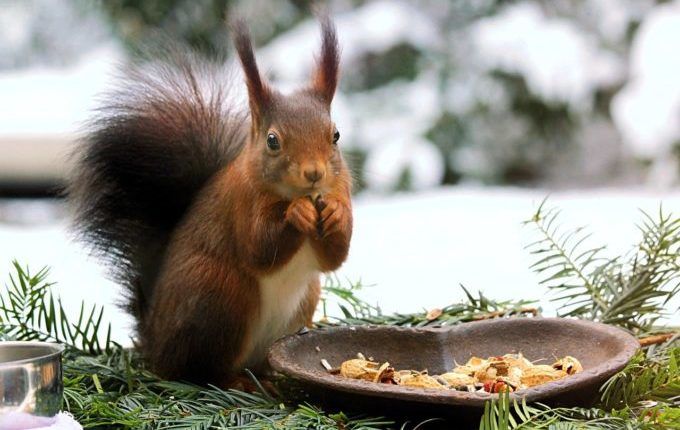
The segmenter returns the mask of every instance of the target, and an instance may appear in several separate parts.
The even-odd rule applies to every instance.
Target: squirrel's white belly
[[[254,366],[264,360],[267,350],[274,341],[287,334],[289,330],[296,330],[296,327],[290,327],[291,319],[298,314],[302,302],[309,288],[310,282],[320,274],[318,261],[315,253],[309,242],[305,241],[301,247],[288,263],[275,272],[259,279],[260,295],[260,307],[259,318],[253,327],[249,337],[249,352],[246,366]]]

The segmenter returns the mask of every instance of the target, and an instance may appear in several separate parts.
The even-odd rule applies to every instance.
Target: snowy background
[[[378,195],[360,195],[354,200],[355,230],[348,260],[337,274],[343,285],[359,281],[366,286],[358,295],[386,312],[417,312],[442,307],[465,298],[459,283],[474,292],[481,291],[490,299],[536,299],[546,315],[554,315],[555,308],[547,289],[538,285],[539,278],[527,268],[535,261],[524,248],[535,238],[531,227],[522,225],[550,191],[543,189],[530,190],[504,187],[485,188],[461,186],[442,188],[416,194]],[[0,273],[9,273],[11,258],[28,263],[35,269],[48,264],[51,268],[50,279],[57,282],[54,288],[61,295],[66,308],[78,312],[81,301],[109,305],[119,301],[118,288],[105,278],[102,268],[68,237],[61,206],[40,201],[16,201],[0,206],[6,219],[14,224],[0,224]],[[641,239],[634,224],[642,219],[638,208],[654,214],[663,200],[665,210],[680,214],[680,192],[654,192],[644,189],[598,189],[600,190],[551,192],[549,203],[563,210],[561,220],[565,228],[585,226],[594,234],[589,243],[593,246],[608,245],[607,255],[616,256],[628,251]],[[112,321],[114,338],[122,342],[128,339],[130,318],[112,305],[107,307],[107,318]],[[668,307],[669,312],[677,311],[680,301],[678,296]],[[670,322],[680,325],[680,314],[670,315]],[[328,308],[332,315],[340,315],[338,308],[331,303]]]
[[[387,312],[438,308],[462,297],[458,282],[495,298],[539,298],[548,313],[553,309],[529,268],[530,260],[523,248],[531,239],[531,231],[521,225],[545,196],[563,209],[565,225],[590,225],[596,244],[609,243],[612,254],[628,249],[637,239],[634,223],[640,219],[637,208],[654,211],[663,200],[665,208],[680,214],[680,58],[680,1],[615,0],[545,1],[394,1],[333,1],[331,9],[342,44],[342,82],[333,107],[344,150],[357,176],[356,231],[349,259],[339,277],[374,285],[361,294]],[[97,105],[97,95],[109,87],[117,64],[125,62],[136,45],[165,32],[204,52],[224,52],[226,72],[234,65],[222,15],[236,12],[248,18],[256,42],[258,61],[275,85],[288,90],[308,79],[319,35],[307,3],[233,0],[168,1],[0,0],[0,274],[7,273],[11,257],[35,268],[48,264],[66,303],[76,307],[81,299],[108,305],[116,300],[117,290],[67,233],[68,212],[60,200],[1,198],[28,190],[60,186],[70,169],[67,156],[83,123]],[[126,338],[128,319],[111,306],[109,312],[120,340]]]

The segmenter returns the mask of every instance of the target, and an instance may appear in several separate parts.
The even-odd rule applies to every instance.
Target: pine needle
[[[540,238],[527,246],[530,253],[535,256],[536,262],[530,267],[542,277],[541,283],[558,293],[554,299],[559,305],[559,315],[590,319],[623,327],[637,333],[649,330],[659,318],[664,317],[664,307],[680,288],[680,219],[664,212],[660,207],[656,217],[643,212],[643,221],[638,227],[641,237],[638,243],[628,255],[614,257],[605,257],[606,245],[587,246],[590,236],[583,227],[566,230],[558,224],[559,211],[553,208],[547,208],[545,200],[526,224],[533,225]]]

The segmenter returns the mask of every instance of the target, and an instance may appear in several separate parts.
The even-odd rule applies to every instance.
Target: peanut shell
[[[362,359],[351,359],[342,363],[340,369],[340,374],[344,377],[355,379],[360,379],[372,381],[379,375],[379,363],[369,361]]]
[[[469,385],[472,385],[476,382],[474,377],[460,373],[449,372],[439,375],[439,378],[445,382],[448,386],[453,387],[461,387]]]
[[[561,370],[565,371],[567,374],[572,375],[580,372],[584,370],[580,362],[575,358],[571,356],[566,356],[552,364],[553,369]]]
[[[526,387],[530,387],[542,384],[560,379],[568,375],[567,373],[561,370],[555,370],[552,366],[544,365],[538,365],[524,370],[521,379],[521,384]]]
[[[400,381],[400,385],[407,386],[424,388],[428,388],[445,389],[446,387],[441,384],[433,377],[429,375],[425,374],[409,374],[407,375],[402,375]]]

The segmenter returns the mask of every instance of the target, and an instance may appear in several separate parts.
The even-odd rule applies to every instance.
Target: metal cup
[[[63,345],[43,342],[6,341],[0,343],[0,422],[3,416],[53,417],[61,410],[63,395],[62,367],[61,358],[64,349]]]

